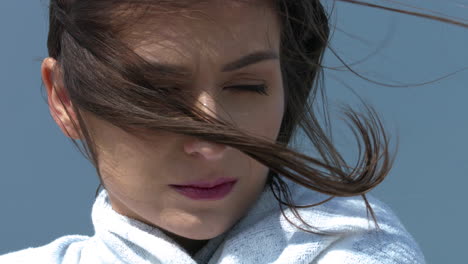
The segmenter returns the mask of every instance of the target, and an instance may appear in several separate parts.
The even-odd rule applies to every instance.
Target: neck
[[[172,239],[177,243],[184,249],[185,249],[190,256],[191,256],[195,255],[198,251],[206,245],[209,240],[196,240],[187,238],[165,231],[163,231],[166,235]]]

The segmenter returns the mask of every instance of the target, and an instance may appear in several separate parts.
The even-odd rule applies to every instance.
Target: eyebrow
[[[274,51],[267,50],[265,51],[258,51],[244,56],[232,62],[225,64],[221,69],[222,72],[228,72],[237,70],[253,64],[255,64],[263,61],[270,60],[279,59],[279,55]],[[152,68],[160,72],[168,74],[181,75],[189,75],[190,69],[184,66],[155,62],[151,62]]]
[[[222,72],[227,72],[237,70],[252,64],[258,63],[262,61],[269,60],[278,59],[279,57],[277,53],[273,51],[259,51],[244,56],[237,60],[229,63],[223,66],[222,68]]]

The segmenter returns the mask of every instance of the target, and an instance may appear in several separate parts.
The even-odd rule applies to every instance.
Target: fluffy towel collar
[[[326,237],[302,232],[290,224],[280,212],[278,203],[269,188],[266,188],[257,201],[244,217],[229,231],[224,234],[209,241],[195,256],[191,257],[180,246],[158,229],[119,214],[113,210],[109,202],[107,193],[104,189],[98,197],[93,208],[92,217],[96,233],[94,238],[102,240],[107,246],[109,250],[108,254],[114,254],[113,258],[121,260],[125,263],[177,263],[181,264],[212,263],[291,263],[292,260],[302,258],[304,253],[312,254],[308,258],[312,259],[313,255],[317,255],[326,247],[339,238],[338,236]],[[355,208],[347,208],[341,214],[351,213],[350,219],[337,219],[333,209],[326,206],[321,206],[306,210],[302,216],[310,223],[322,230],[344,232],[356,232],[370,226],[365,214],[364,203],[359,199],[350,201],[347,205]],[[328,198],[290,183],[293,188],[294,197],[298,198],[302,204],[307,203],[316,203]],[[287,210],[286,215],[291,219],[295,219],[291,212]],[[357,203],[361,206],[361,212],[355,210]]]
[[[413,264],[424,263],[424,258],[416,243],[389,208],[371,196],[367,196],[377,217],[380,229],[376,230],[368,217],[363,199],[359,197],[335,198],[323,204],[305,209],[300,209],[300,216],[318,230],[337,233],[330,236],[317,235],[302,231],[290,223],[287,219],[304,228],[290,210],[285,210],[284,215],[280,212],[278,203],[269,189],[265,189],[251,209],[227,232],[211,240],[193,257],[188,255],[180,246],[158,229],[119,214],[113,210],[109,202],[108,193],[104,190],[98,196],[93,207],[92,218],[96,233],[93,237],[74,235],[64,236],[43,247],[26,249],[0,257],[0,263],[49,263],[72,264],[122,263],[143,264],[174,263],[185,264],[206,263],[210,264],[271,263],[277,264],[306,263],[365,263],[394,264],[409,263]],[[328,197],[290,183],[295,204],[313,204],[324,200]]]
[[[234,247],[244,247],[244,239],[238,240],[230,240],[245,231],[246,227],[259,222],[270,214],[279,210],[278,204],[275,199],[272,193],[269,189],[265,189],[245,217],[240,220],[231,230],[211,240],[200,250],[193,256],[189,256],[189,254],[169,237],[160,230],[137,220],[122,215],[113,210],[106,190],[101,191],[93,206],[92,214],[92,218],[96,234],[94,237],[100,239],[106,243],[116,259],[120,259],[126,263],[176,263],[183,264],[208,263],[213,257],[218,260],[222,255],[227,253],[224,249],[227,243],[231,247],[234,245],[233,253],[238,251]],[[234,263],[240,263],[239,261],[235,262],[236,255],[229,254]],[[253,233],[261,232],[263,230],[260,229]],[[218,256],[213,256],[216,250]]]

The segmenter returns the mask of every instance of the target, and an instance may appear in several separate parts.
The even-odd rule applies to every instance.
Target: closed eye
[[[254,92],[265,95],[268,95],[267,90],[267,86],[264,84],[260,84],[256,85],[238,85],[228,86],[224,88],[227,89],[231,89],[243,91],[247,91]]]

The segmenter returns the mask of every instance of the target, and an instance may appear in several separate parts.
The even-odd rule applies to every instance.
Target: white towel
[[[316,235],[302,231],[290,224],[281,213],[271,191],[267,188],[248,212],[238,223],[227,232],[211,240],[198,252],[192,257],[171,239],[158,229],[119,214],[113,210],[109,202],[107,193],[104,189],[97,198],[93,207],[92,216],[95,233],[92,237],[73,235],[60,238],[45,246],[27,249],[0,256],[0,264],[39,263],[87,264],[114,263],[148,264],[167,263],[193,264],[197,263],[222,264],[246,263],[251,264],[271,263],[280,264],[303,263],[377,263],[392,264],[409,263],[414,264],[425,263],[423,255],[411,235],[407,232],[393,212],[384,204],[371,196],[367,196],[375,212],[381,229],[377,230],[367,216],[365,205],[361,197],[336,198],[322,205],[299,210],[302,217],[311,225],[323,231],[342,232],[342,235],[328,236]],[[310,204],[325,200],[326,196],[294,184],[290,183],[295,202],[302,204]],[[301,225],[290,210],[286,210],[286,215],[297,224]]]

